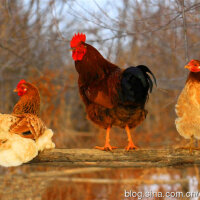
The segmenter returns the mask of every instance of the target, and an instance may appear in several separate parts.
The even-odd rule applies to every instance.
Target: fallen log
[[[194,150],[191,154],[189,150],[179,149],[142,149],[132,150],[128,152],[122,149],[118,149],[111,152],[102,151],[94,149],[53,149],[46,151],[42,152],[33,160],[27,164],[36,165],[60,166],[71,167],[93,167],[116,168],[140,168],[159,167],[157,168],[164,167],[187,167],[195,165],[200,165],[200,151]]]

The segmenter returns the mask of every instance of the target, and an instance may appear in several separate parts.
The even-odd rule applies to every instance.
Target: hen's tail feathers
[[[125,70],[124,71],[122,75],[122,82],[121,80],[122,87],[122,91],[123,101],[140,102],[146,102],[148,95],[149,92],[152,92],[153,86],[153,82],[154,81],[155,85],[157,85],[156,83],[156,79],[154,75],[150,70],[149,68],[143,65],[139,65],[135,67],[130,67]],[[152,77],[153,79],[153,80],[152,82]]]

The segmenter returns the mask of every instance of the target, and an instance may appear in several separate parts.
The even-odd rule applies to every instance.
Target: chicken
[[[38,89],[32,84],[23,80],[21,80],[18,84],[14,92],[17,92],[20,98],[16,105],[15,105],[13,110],[12,115],[0,115],[0,122],[1,120],[0,126],[3,122],[2,119],[6,123],[8,117],[10,116],[11,118],[12,123],[10,127],[10,131],[13,133],[19,134],[23,137],[35,139],[41,135],[44,130],[45,127],[43,123],[40,118],[38,118],[40,111],[40,95]]]
[[[17,92],[20,98],[16,105],[15,105],[13,110],[13,114],[22,114],[26,113],[33,114],[39,116],[40,110],[40,97],[38,89],[32,84],[23,80],[21,80],[18,84],[14,92]]]
[[[23,163],[25,163],[31,160],[38,155],[38,151],[37,146],[34,140],[30,139],[24,138],[16,134],[12,134],[9,132],[1,132],[0,135],[0,165],[5,167],[16,166],[20,165]]]
[[[185,86],[182,91],[179,97],[176,105],[175,108],[176,113],[178,117],[175,121],[175,123],[177,130],[181,136],[182,136],[186,139],[190,139],[190,144],[189,148],[191,152],[193,143],[194,136],[196,139],[200,139],[200,86],[200,61],[196,60],[192,60],[184,67],[190,70]]]
[[[16,90],[20,98],[18,102],[14,107],[12,114],[0,114],[0,165],[5,166],[16,166],[29,161],[33,159],[38,153],[38,151],[42,151],[46,149],[54,148],[55,146],[51,139],[53,135],[52,130],[47,128],[43,122],[39,117],[40,99],[39,93],[36,87],[29,83],[23,80],[18,83]]]
[[[36,139],[43,133],[46,128],[44,124],[40,118],[37,116],[39,116],[40,108],[40,97],[38,89],[32,84],[23,80],[21,80],[14,91],[18,93],[18,95],[20,98],[19,100],[14,107],[13,112],[10,114],[0,114],[0,135],[2,131],[3,132],[8,132],[18,134],[23,137],[27,138]]]
[[[0,135],[2,131],[3,132],[9,132],[14,134],[18,134],[22,137],[27,138],[36,139],[43,134],[43,133],[46,128],[42,120],[38,117],[35,115],[26,113],[24,114],[17,114],[19,115],[13,114],[0,114]]]
[[[0,165],[5,167],[18,166],[24,163],[28,162],[38,155],[38,151],[42,151],[45,149],[51,149],[55,147],[55,144],[53,143],[51,139],[53,135],[53,133],[51,129],[46,129],[42,135],[35,140],[37,141],[31,140],[33,139],[24,138],[16,134],[13,134],[9,132],[0,132]]]
[[[104,150],[111,150],[117,147],[110,146],[110,130],[112,126],[117,126],[125,129],[128,137],[128,144],[125,150],[135,149],[137,148],[133,142],[130,131],[131,128],[136,128],[146,118],[147,112],[145,109],[145,105],[148,98],[148,94],[152,91],[153,86],[153,82],[148,74],[149,73],[153,78],[156,85],[156,80],[153,74],[148,67],[141,65],[134,67],[130,67],[124,70],[121,69],[117,66],[108,61],[92,46],[86,43],[85,42],[86,38],[85,34],[80,33],[74,35],[70,43],[72,51],[72,57],[75,62],[75,67],[79,75],[78,83],[80,95],[86,107],[86,111],[89,119],[101,127],[107,130],[106,133],[106,139],[104,147],[96,147],[97,149]]]

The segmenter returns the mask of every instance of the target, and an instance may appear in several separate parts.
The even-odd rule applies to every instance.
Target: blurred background
[[[158,85],[150,96],[147,106],[149,113],[145,121],[132,133],[136,145],[142,148],[174,148],[178,146],[182,146],[187,143],[176,131],[174,121],[176,117],[174,109],[178,96],[185,83],[188,72],[183,66],[191,59],[199,59],[200,37],[200,0],[120,0],[116,1],[102,0],[0,0],[0,93],[1,97],[0,106],[1,113],[10,113],[18,99],[17,95],[12,92],[20,80],[24,79],[37,85],[40,91],[42,104],[41,109],[41,117],[49,127],[53,129],[55,133],[54,138],[57,148],[92,148],[97,145],[104,145],[105,130],[99,128],[87,120],[84,106],[79,96],[77,80],[78,76],[75,70],[74,63],[69,50],[70,46],[70,41],[74,33],[81,32],[85,33],[87,37],[86,42],[97,48],[103,56],[122,68],[132,65],[144,64],[150,68],[157,78]],[[191,191],[198,190],[199,181],[199,171],[197,167],[186,169],[124,169],[108,170],[102,169],[97,172],[85,173],[77,173],[77,177],[88,178],[86,177],[116,179],[131,178],[141,180],[152,180],[146,184],[107,184],[78,183],[71,181],[66,182],[55,179],[46,179],[42,177],[36,176],[37,180],[30,178],[25,179],[18,175],[30,172],[64,170],[48,167],[24,166],[10,169],[0,168],[2,183],[0,187],[0,199],[82,199],[91,200],[124,199],[124,189],[139,191]],[[111,131],[111,143],[123,149],[127,143],[125,131],[114,127]],[[162,180],[169,179],[169,184],[156,184],[157,179]],[[24,192],[19,192],[19,190],[22,183]]]

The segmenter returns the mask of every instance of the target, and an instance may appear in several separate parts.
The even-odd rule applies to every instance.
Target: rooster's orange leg
[[[131,149],[136,149],[139,147],[135,146],[135,144],[133,142],[131,135],[130,130],[127,124],[125,128],[128,138],[128,145],[125,149],[128,151]]]
[[[110,143],[110,131],[111,127],[110,126],[107,128],[106,135],[106,139],[104,147],[101,147],[97,146],[94,148],[101,150],[105,150],[105,151],[109,150],[112,151],[112,149],[116,149],[118,147],[111,146]]]

